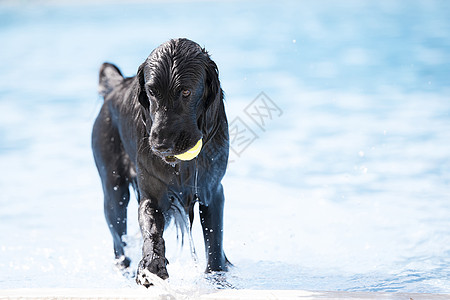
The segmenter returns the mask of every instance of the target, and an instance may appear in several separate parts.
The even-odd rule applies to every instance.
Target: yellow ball
[[[195,146],[183,153],[174,156],[177,158],[184,161],[188,161],[193,159],[194,158],[200,153],[202,146],[202,139],[200,139],[196,144]]]

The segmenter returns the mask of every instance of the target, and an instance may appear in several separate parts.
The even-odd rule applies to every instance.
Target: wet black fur
[[[125,256],[122,238],[126,233],[127,206],[130,194],[129,185],[134,186],[139,202],[139,223],[144,241],[142,259],[138,267],[137,282],[146,286],[152,283],[141,281],[146,269],[164,279],[168,278],[163,232],[174,203],[181,203],[192,224],[194,204],[198,201],[207,257],[207,272],[227,270],[228,262],[223,250],[223,218],[224,196],[221,182],[226,170],[229,147],[228,126],[223,103],[223,94],[218,77],[218,69],[206,51],[197,44],[187,39],[175,39],[167,42],[156,48],[139,68],[135,77],[124,78],[117,67],[106,62],[102,65],[99,78],[99,90],[105,101],[94,124],[92,135],[92,149],[103,187],[105,216],[113,238],[115,256],[120,267],[127,268],[131,261]],[[172,156],[179,154],[194,146],[201,137],[204,145],[198,157],[190,161],[179,161]],[[191,95],[184,97],[183,91],[189,90]]]

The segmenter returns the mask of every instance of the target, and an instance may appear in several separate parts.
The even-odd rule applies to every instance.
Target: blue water
[[[139,65],[156,46],[172,37],[187,37],[206,47],[219,67],[229,121],[244,124],[253,131],[253,142],[233,156],[224,182],[226,193],[225,248],[235,267],[228,276],[227,281],[238,288],[419,292],[450,293],[450,2],[446,1],[298,1],[130,2],[78,1],[0,2],[0,288],[43,287],[134,287],[133,280],[121,277],[112,268],[111,239],[103,218],[101,188],[90,151],[90,129],[102,101],[97,95],[97,71],[103,61],[115,62],[128,77],[134,75]],[[195,266],[189,258],[179,259],[171,252],[171,285],[194,290],[201,283],[203,265]],[[261,126],[249,114],[262,91],[277,108],[277,112]],[[130,250],[138,259],[139,241],[136,222],[130,221]],[[194,232],[197,253],[202,253],[201,238]]]

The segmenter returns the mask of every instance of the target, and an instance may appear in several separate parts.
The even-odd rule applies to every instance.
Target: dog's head
[[[210,133],[218,103],[222,101],[222,92],[218,76],[217,66],[210,58],[208,53],[195,42],[185,39],[176,39],[167,42],[156,48],[139,68],[137,74],[139,85],[137,95],[144,112],[143,117],[149,137],[149,143],[154,153],[169,163],[174,163],[178,160],[173,156],[180,154],[193,147],[199,140]]]

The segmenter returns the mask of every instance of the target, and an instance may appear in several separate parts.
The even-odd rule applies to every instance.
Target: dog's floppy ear
[[[201,119],[201,123],[202,131],[206,134],[207,140],[203,143],[205,144],[214,136],[218,128],[219,123],[218,119],[220,114],[221,106],[223,110],[223,92],[220,85],[218,68],[214,61],[210,59],[208,54],[204,49],[204,53],[207,55],[206,72],[205,88],[204,97],[204,107],[203,114]]]
[[[220,102],[220,99],[216,99],[221,97],[221,88],[219,78],[219,74],[218,69],[216,64],[209,56],[207,52],[205,53],[207,57],[206,74],[206,87],[204,99],[205,109],[206,111],[216,100]]]
[[[139,102],[144,108],[148,110],[150,105],[150,104],[146,91],[145,86],[144,69],[145,63],[141,64],[139,68],[136,76],[138,80],[137,96]]]

